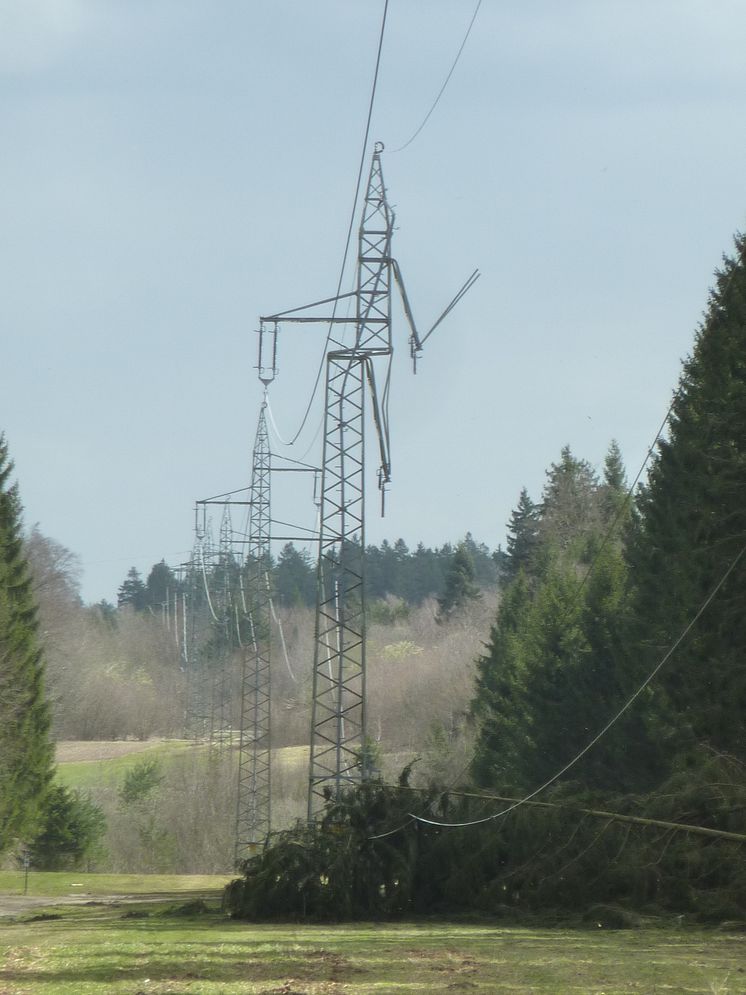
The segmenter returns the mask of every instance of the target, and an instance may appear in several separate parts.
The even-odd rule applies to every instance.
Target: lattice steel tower
[[[235,860],[249,855],[267,839],[271,823],[271,766],[270,743],[271,722],[270,711],[271,690],[270,653],[271,597],[269,579],[270,537],[271,455],[266,420],[266,398],[260,410],[253,454],[251,486],[249,497],[250,511],[248,545],[245,563],[245,612],[248,616],[250,640],[244,650],[242,674]]]
[[[362,781],[370,774],[366,754],[366,625],[364,569],[365,533],[365,446],[366,394],[370,395],[379,453],[378,483],[382,492],[390,478],[388,398],[392,354],[391,313],[392,276],[400,287],[410,330],[410,352],[415,360],[424,341],[479,276],[475,271],[424,338],[418,336],[398,267],[390,252],[395,217],[387,201],[381,166],[382,144],[375,144],[359,230],[356,288],[353,292],[261,318],[261,330],[271,323],[276,340],[278,322],[329,322],[330,330],[326,367],[317,600],[316,614],[308,814],[311,820],[327,798],[337,798],[345,787]],[[355,297],[355,317],[337,317],[336,302]],[[355,325],[354,343],[346,345],[335,327],[346,324]],[[334,302],[332,317],[310,316],[303,312]],[[383,367],[383,389],[379,395],[375,370]]]

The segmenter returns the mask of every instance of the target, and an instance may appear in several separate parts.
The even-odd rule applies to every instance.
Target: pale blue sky
[[[0,0],[0,327],[3,336],[0,420],[15,458],[27,519],[81,556],[86,599],[112,599],[131,564],[144,571],[162,557],[175,564],[190,550],[193,500],[247,483],[261,390],[254,373],[257,315],[333,294],[341,262],[372,74],[383,0]],[[428,344],[417,378],[408,369],[405,323],[396,315],[397,359],[392,400],[393,483],[382,523],[371,499],[368,537],[442,544],[470,531],[493,547],[504,541],[505,523],[523,484],[538,499],[545,469],[565,443],[596,465],[615,436],[633,475],[664,414],[722,254],[746,222],[746,6],[739,0],[486,1],[445,96],[419,138],[402,153],[384,153],[382,168],[399,223],[395,246],[417,317],[425,325],[477,265],[484,277]],[[473,0],[391,0],[372,135],[393,150],[414,132],[442,83],[474,9]],[[280,342],[281,373],[270,395],[281,431],[293,431],[314,377],[324,329],[288,327]],[[310,495],[278,485],[276,515],[313,524]],[[303,456],[320,421],[316,411],[293,457]]]

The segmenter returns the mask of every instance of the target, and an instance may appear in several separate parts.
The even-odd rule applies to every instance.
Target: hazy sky
[[[16,464],[27,519],[81,556],[85,599],[113,599],[129,567],[184,560],[192,545],[193,500],[247,484],[261,392],[255,370],[257,316],[333,294],[336,288],[357,170],[384,0],[0,0],[0,326],[2,333],[0,420]],[[523,484],[538,499],[547,467],[565,444],[597,466],[615,436],[633,476],[665,412],[706,302],[713,271],[746,221],[746,4],[738,0],[485,0],[451,84],[421,135],[405,151],[393,153],[417,128],[443,81],[473,12],[476,0],[391,0],[371,139],[384,141],[383,171],[398,223],[394,246],[418,321],[434,318],[475,265],[484,276],[429,342],[416,379],[408,368],[404,319],[396,311],[397,358],[392,400],[393,483],[383,522],[371,494],[368,540],[397,537],[439,545],[471,532],[492,547],[504,542],[506,521]],[[324,337],[322,327],[287,326],[280,339],[280,375],[270,394],[280,432],[292,434],[310,392]],[[278,487],[276,514],[310,526],[315,514],[304,483]],[[304,436],[289,455],[303,458],[320,424],[318,403]]]

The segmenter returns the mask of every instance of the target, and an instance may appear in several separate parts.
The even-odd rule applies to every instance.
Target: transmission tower
[[[195,509],[195,539],[191,557],[187,569],[187,630],[182,651],[187,679],[187,710],[186,719],[187,735],[197,741],[209,741],[211,728],[211,680],[205,650],[205,634],[209,629],[209,592],[207,578],[210,565],[210,544],[206,531],[207,523],[199,521],[198,509]]]
[[[250,854],[267,839],[271,823],[271,795],[270,714],[271,692],[270,653],[271,596],[269,579],[270,535],[271,456],[266,421],[266,398],[261,407],[253,452],[251,485],[249,497],[250,511],[248,545],[245,562],[246,585],[244,611],[248,615],[250,639],[244,650],[242,671],[238,785],[235,853],[236,861]]]
[[[232,658],[236,649],[240,622],[236,616],[235,589],[237,578],[237,566],[233,553],[233,529],[229,503],[225,504],[222,513],[216,564],[213,570],[215,585],[214,608],[215,612],[213,644],[210,741],[221,752],[229,746],[233,735],[233,724],[231,720],[232,689],[231,670]]]
[[[363,781],[370,773],[366,750],[366,623],[364,569],[365,533],[365,447],[366,393],[370,398],[379,454],[378,482],[382,493],[390,479],[388,399],[392,353],[391,314],[392,275],[400,288],[409,325],[411,354],[415,361],[424,341],[479,276],[475,271],[424,338],[418,336],[398,267],[390,252],[395,215],[388,204],[381,166],[382,143],[375,144],[359,230],[356,291],[259,319],[260,330],[276,337],[278,321],[330,323],[326,368],[320,523],[308,804],[308,815],[311,820],[327,798],[338,798],[344,787]],[[348,319],[335,314],[338,300],[355,297],[356,315]],[[341,324],[355,324],[354,344],[347,346],[335,328]],[[334,302],[332,317],[310,316],[307,311]],[[376,369],[385,369],[381,394],[377,388]]]

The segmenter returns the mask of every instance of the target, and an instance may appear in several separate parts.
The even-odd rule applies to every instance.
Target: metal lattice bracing
[[[233,531],[230,508],[227,502],[223,507],[217,553],[212,571],[214,588],[213,607],[214,612],[211,663],[211,706],[210,743],[220,751],[229,747],[233,736],[231,716],[231,664],[236,645],[236,634],[234,594],[237,567],[233,552]]]
[[[237,814],[236,825],[236,860],[246,857],[265,841],[269,833],[271,816],[270,707],[271,684],[270,673],[270,649],[271,595],[269,583],[270,539],[270,498],[271,456],[265,415],[266,400],[260,411],[253,455],[248,545],[245,566],[244,612],[248,617],[250,638],[244,648],[242,676]]]
[[[388,481],[389,471],[385,410],[381,415],[376,395],[373,361],[376,357],[391,358],[390,284],[392,215],[387,205],[379,152],[377,148],[371,168],[359,238],[356,333],[353,347],[333,349],[327,356],[324,437],[322,471],[317,610],[316,617],[309,792],[309,819],[328,797],[337,797],[344,787],[362,780],[367,772],[363,762],[366,726],[365,592],[363,570],[365,542],[365,481],[364,436],[366,385],[370,386],[381,451],[380,482]]]
[[[187,680],[186,735],[198,741],[209,741],[211,726],[211,677],[205,653],[205,632],[209,630],[210,618],[207,596],[206,571],[209,557],[208,544],[204,531],[197,531],[192,556],[187,568],[187,603],[188,609],[187,630],[183,648],[183,654]]]
[[[326,323],[330,328],[326,367],[318,573],[308,805],[309,820],[314,818],[328,798],[338,798],[344,787],[358,783],[370,774],[366,743],[365,573],[365,427],[367,399],[369,395],[379,454],[379,486],[383,492],[391,474],[388,417],[388,396],[392,355],[391,302],[392,276],[398,285],[410,331],[410,352],[415,363],[427,339],[480,276],[474,271],[424,337],[418,334],[399,268],[390,251],[394,217],[388,205],[381,167],[382,145],[377,142],[372,160],[359,235],[356,290],[260,318],[259,371],[274,370],[279,322]],[[343,317],[336,312],[339,302],[356,298],[355,317]],[[344,325],[355,325],[355,343],[349,346],[335,330]],[[332,302],[334,307],[331,317],[309,313]],[[379,399],[376,368],[381,366],[378,381],[384,385]]]

